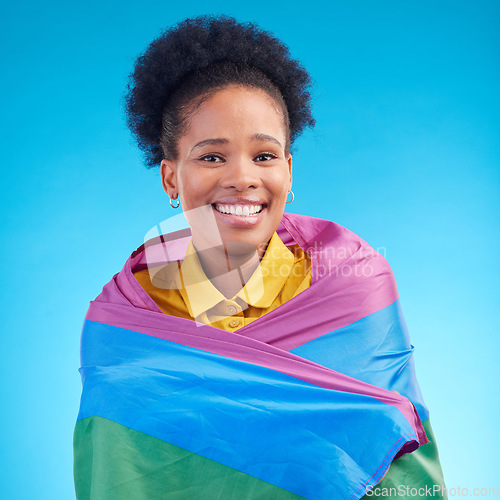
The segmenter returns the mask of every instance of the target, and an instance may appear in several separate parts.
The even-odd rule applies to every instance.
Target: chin
[[[259,237],[256,235],[248,235],[242,234],[237,236],[233,235],[229,235],[226,237],[222,236],[225,247],[228,254],[236,255],[240,255],[252,253],[257,251],[260,257],[263,255],[265,251],[272,234],[268,237]]]

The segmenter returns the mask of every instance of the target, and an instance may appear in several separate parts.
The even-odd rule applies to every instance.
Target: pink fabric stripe
[[[326,220],[294,214],[284,214],[277,233],[287,246],[299,244],[311,256],[312,286],[273,311],[233,333],[205,325],[198,326],[191,320],[164,315],[134,277],[133,272],[150,265],[183,259],[190,237],[190,230],[183,230],[151,240],[134,252],[123,268],[103,290],[101,294],[90,306],[87,319],[135,331],[213,353],[270,368],[325,388],[368,395],[385,403],[397,407],[416,431],[421,445],[427,440],[425,433],[413,405],[404,397],[346,376],[288,352],[292,349],[325,334],[348,325],[393,303],[398,297],[397,287],[391,270],[386,260],[358,236],[342,226]]]
[[[298,244],[311,256],[312,286],[273,311],[237,331],[237,334],[265,342],[286,350],[290,350],[334,330],[344,327],[393,303],[398,297],[398,292],[391,268],[384,257],[353,232],[335,223],[326,220],[294,214],[284,214],[277,233],[287,246]],[[160,312],[159,308],[134,278],[133,273],[149,264],[183,259],[189,240],[189,229],[163,237],[152,240],[131,255],[120,274],[115,276],[116,285],[127,299],[119,299],[121,303],[131,303],[134,307]],[[102,298],[106,300],[107,291],[105,287]]]

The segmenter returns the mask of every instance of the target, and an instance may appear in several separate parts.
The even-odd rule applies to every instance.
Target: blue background
[[[269,29],[289,45],[293,56],[302,61],[314,78],[316,128],[297,141],[294,159],[294,201],[288,210],[333,220],[354,231],[385,254],[396,275],[403,309],[416,351],[417,374],[430,411],[448,488],[499,487],[499,393],[500,367],[498,261],[500,209],[499,130],[500,112],[499,1],[443,1],[253,2],[237,8],[232,1],[207,2],[109,1],[102,4],[92,0],[83,5],[66,2],[12,2],[3,7],[1,104],[2,172],[2,322],[0,378],[2,431],[0,490],[1,498],[51,500],[74,498],[72,478],[72,434],[79,403],[79,334],[87,306],[155,224],[173,214],[156,173],[145,169],[123,121],[122,96],[135,59],[160,30],[188,16],[206,13],[226,13]]]

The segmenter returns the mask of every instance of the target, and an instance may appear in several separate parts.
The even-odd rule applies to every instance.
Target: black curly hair
[[[311,84],[310,76],[298,61],[291,59],[288,49],[282,42],[253,24],[242,24],[228,16],[203,16],[187,19],[163,33],[151,43],[144,54],[138,58],[130,78],[125,97],[128,126],[136,137],[140,149],[144,152],[146,166],[151,167],[159,165],[163,159],[177,159],[177,140],[185,130],[189,116],[213,93],[230,84],[238,84],[261,89],[273,98],[283,114],[285,125],[288,131],[287,150],[306,126],[313,127],[315,123],[311,113],[309,88]]]

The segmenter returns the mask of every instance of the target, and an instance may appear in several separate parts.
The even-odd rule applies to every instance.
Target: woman
[[[155,40],[137,62],[127,97],[129,124],[150,166],[160,165],[163,186],[174,209],[180,205],[190,228],[159,235],[137,250],[89,308],[82,336],[82,402],[75,434],[75,474],[77,495],[79,499],[228,498],[300,498],[323,499],[389,495],[425,495],[442,496],[442,474],[427,413],[414,376],[412,352],[391,271],[385,260],[360,238],[333,222],[283,212],[286,204],[293,201],[291,144],[305,126],[314,126],[309,105],[309,76],[281,42],[254,26],[239,24],[231,18],[203,17],[184,21]]]

